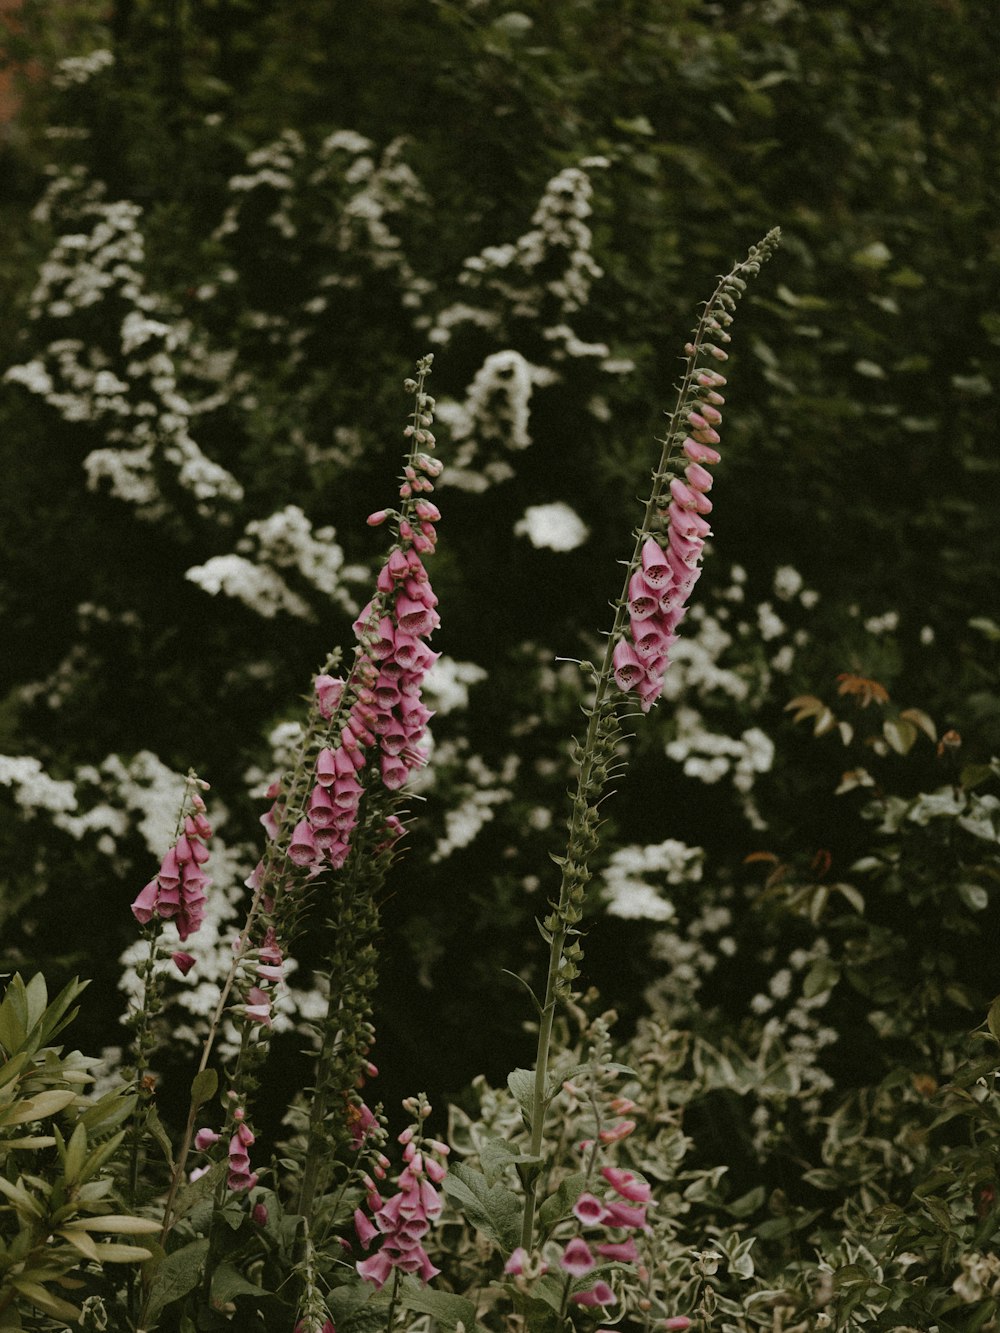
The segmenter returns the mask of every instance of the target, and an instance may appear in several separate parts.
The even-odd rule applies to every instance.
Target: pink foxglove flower
[[[248,1149],[255,1141],[255,1135],[245,1122],[243,1109],[238,1109],[234,1112],[235,1130],[230,1139],[228,1154],[228,1170],[227,1183],[230,1190],[236,1192],[250,1190],[256,1185],[258,1178],[257,1174],[251,1170]]]
[[[560,1261],[560,1266],[574,1277],[580,1277],[593,1270],[596,1265],[596,1261],[586,1242],[579,1236],[570,1240],[566,1246]]]
[[[621,1197],[633,1202],[644,1203],[651,1201],[651,1188],[648,1183],[642,1180],[627,1170],[610,1166],[602,1166],[601,1171],[602,1176]]]
[[[441,1197],[426,1173],[425,1161],[432,1160],[416,1148],[410,1130],[403,1133],[405,1167],[396,1180],[400,1191],[384,1203],[376,1191],[370,1192],[368,1202],[374,1213],[374,1228],[354,1222],[359,1238],[366,1249],[381,1233],[382,1243],[378,1251],[356,1265],[359,1275],[380,1290],[395,1269],[416,1276],[425,1284],[441,1271],[434,1267],[421,1242],[432,1222],[440,1215],[443,1205]],[[434,1151],[428,1143],[427,1151]]]
[[[433,552],[440,512],[428,498],[413,499],[414,492],[429,493],[441,466],[421,452],[407,464],[400,494],[413,521],[398,515],[398,541],[379,574],[375,594],[353,623],[359,650],[347,681],[324,674],[315,680],[317,707],[324,718],[339,726],[337,740],[321,750],[316,759],[313,786],[291,837],[287,856],[316,875],[325,867],[340,868],[348,856],[369,772],[376,773],[387,790],[398,791],[426,757],[418,745],[432,714],[419,699],[423,678],[437,656],[425,642],[439,624],[437,604],[421,555]],[[274,808],[266,820],[270,833],[278,827],[278,811]],[[377,511],[369,521],[377,525],[389,516],[389,511]]]
[[[722,280],[707,305],[694,340],[684,345],[688,360],[679,392],[678,405],[672,418],[630,569],[626,595],[615,626],[613,668],[619,690],[638,693],[641,709],[648,712],[661,693],[675,631],[685,613],[687,600],[697,580],[704,544],[712,530],[706,517],[714,507],[707,494],[713,484],[708,468],[720,462],[719,446],[725,376],[704,364],[704,358],[725,361],[728,353],[705,337],[708,332],[727,344],[736,301],[747,285],[743,274],[754,274],[773,251],[779,235],[775,230]],[[663,650],[653,652],[657,630],[667,642]],[[640,663],[623,654],[622,645],[636,650]]]
[[[605,1281],[597,1281],[592,1289],[574,1293],[569,1298],[575,1303],[585,1307],[609,1306],[617,1303],[617,1297]]]
[[[206,891],[213,881],[202,870],[210,855],[205,840],[211,837],[212,829],[203,813],[196,808],[196,814],[184,818],[182,834],[164,857],[156,877],[143,888],[131,905],[133,916],[144,925],[155,916],[163,920],[173,920],[181,942],[185,941],[198,930],[203,920]]]

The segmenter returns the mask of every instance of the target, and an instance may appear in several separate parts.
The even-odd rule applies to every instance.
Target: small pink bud
[[[171,958],[174,963],[182,975],[186,976],[191,970],[195,964],[196,960],[193,956],[185,952],[176,952],[171,954]]]
[[[696,462],[691,462],[684,472],[689,487],[694,491],[703,493],[709,491],[712,487],[714,479],[706,469]]]
[[[622,1120],[615,1125],[605,1130],[601,1130],[598,1136],[602,1143],[609,1144],[620,1141],[629,1136],[636,1128],[636,1122],[629,1120]]]
[[[253,1208],[251,1214],[252,1221],[259,1226],[263,1226],[267,1224],[269,1215],[266,1206],[262,1203],[257,1203]]]
[[[684,453],[692,462],[711,465],[720,462],[721,455],[705,442],[688,437],[684,441],[682,447]]]

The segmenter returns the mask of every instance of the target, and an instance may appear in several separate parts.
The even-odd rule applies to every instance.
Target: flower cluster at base
[[[364,1178],[367,1189],[366,1203],[374,1218],[374,1225],[360,1208],[355,1211],[354,1220],[358,1238],[366,1250],[381,1234],[383,1241],[378,1251],[356,1265],[359,1275],[380,1290],[395,1269],[415,1276],[427,1283],[441,1271],[434,1267],[421,1243],[433,1220],[440,1215],[443,1205],[441,1194],[433,1187],[447,1175],[444,1159],[450,1151],[447,1145],[435,1140],[417,1140],[417,1129],[411,1125],[399,1137],[406,1165],[396,1180],[400,1191],[385,1203],[371,1177]],[[431,1109],[424,1102],[421,1107],[421,1117]]]
[[[130,907],[134,916],[142,925],[148,923],[154,916],[162,920],[173,920],[181,941],[185,941],[198,930],[203,920],[206,891],[213,881],[202,870],[209,857],[207,841],[212,836],[212,829],[205,815],[205,803],[196,793],[190,798],[194,813],[184,818],[181,835],[164,856],[156,876],[140,892]],[[181,953],[174,960],[183,974],[194,962],[189,955]]]
[[[587,1278],[601,1263],[637,1264],[640,1258],[635,1241],[635,1233],[647,1229],[646,1208],[651,1200],[651,1188],[646,1182],[627,1170],[605,1165],[600,1172],[616,1197],[602,1199],[587,1190],[578,1197],[572,1211],[582,1230],[601,1227],[605,1239],[590,1243],[579,1233],[566,1243],[558,1260],[559,1267],[573,1279]],[[598,1279],[591,1285],[572,1292],[569,1298],[571,1302],[586,1307],[608,1307],[617,1303],[617,1297],[606,1281]],[[547,1270],[547,1264],[532,1264],[525,1250],[520,1247],[511,1254],[504,1271],[509,1275],[533,1277]],[[632,1122],[622,1122],[633,1127]]]
[[[683,482],[678,476],[670,480],[670,501],[658,513],[666,522],[666,543],[650,535],[641,548],[641,565],[631,576],[628,587],[629,637],[620,639],[614,649],[613,662],[616,682],[623,691],[637,690],[643,711],[648,711],[660,695],[671,648],[676,641],[676,629],[686,613],[688,599],[699,577],[704,542],[711,530],[706,516],[713,508],[707,494],[714,480],[705,465],[717,463],[721,457],[713,446],[721,441],[716,427],[722,422],[719,408],[725,401],[717,389],[726,383],[725,377],[713,370],[701,370],[695,380],[705,397],[695,402],[686,416],[690,434],[683,439],[682,450],[688,461]]]

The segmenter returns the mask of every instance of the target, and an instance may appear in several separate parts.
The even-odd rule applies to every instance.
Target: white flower
[[[436,714],[442,715],[468,706],[469,698],[468,687],[487,678],[488,672],[473,662],[461,661],[442,655],[431,667],[424,678],[423,689],[425,693],[432,696]]]
[[[589,530],[573,509],[562,501],[541,505],[529,506],[522,517],[514,526],[515,535],[527,537],[535,548],[546,548],[558,552],[570,551],[580,546],[589,537]]]
[[[799,592],[803,585],[803,578],[792,566],[781,566],[775,570],[773,581],[774,594],[781,600],[789,600]]]
[[[18,804],[30,813],[40,809],[56,812],[69,811],[77,808],[76,788],[73,782],[53,779],[44,772],[40,761],[32,757],[0,755],[0,784],[11,788]]]

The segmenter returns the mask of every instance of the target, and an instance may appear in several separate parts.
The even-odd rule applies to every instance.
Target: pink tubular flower
[[[651,1188],[647,1182],[641,1180],[632,1173],[624,1169],[610,1166],[603,1166],[600,1172],[619,1196],[634,1202],[646,1203],[651,1200]]]
[[[203,1152],[218,1142],[220,1138],[219,1134],[207,1128],[203,1128],[196,1132],[194,1139],[194,1145],[197,1151]]]
[[[622,1120],[607,1129],[601,1130],[598,1136],[601,1142],[605,1144],[615,1143],[629,1136],[636,1128],[636,1121]]]
[[[613,655],[613,663],[615,678],[619,688],[625,691],[636,688],[646,675],[645,665],[633,645],[623,638],[615,647]]]
[[[713,480],[705,465],[717,464],[721,458],[714,446],[720,438],[715,427],[722,423],[719,407],[725,400],[715,390],[726,378],[714,371],[701,370],[694,379],[707,393],[687,410],[686,423],[691,433],[683,439],[681,449],[687,460],[683,481],[676,475],[669,480],[669,499],[665,494],[660,501],[660,519],[667,525],[661,537],[647,536],[641,548],[639,568],[633,570],[628,587],[629,629],[615,645],[613,660],[616,683],[625,692],[636,691],[643,711],[648,711],[660,696],[674,638],[673,631],[684,615],[686,602],[700,573],[699,562],[711,528],[705,517],[714,508],[707,496]],[[696,349],[690,343],[686,350],[692,355]]]
[[[689,1329],[692,1323],[691,1319],[685,1316],[676,1316],[666,1319],[661,1326],[665,1330],[676,1330],[680,1331]]]
[[[384,1203],[374,1190],[367,1201],[374,1211],[374,1227],[367,1223],[362,1228],[355,1216],[355,1227],[366,1249],[381,1233],[382,1243],[378,1251],[356,1265],[359,1275],[380,1290],[394,1269],[417,1276],[425,1284],[441,1271],[433,1266],[420,1241],[432,1223],[440,1214],[443,1206],[441,1197],[425,1173],[424,1156],[411,1141],[407,1141],[403,1153],[406,1164],[396,1181],[400,1191]]]
[[[573,1207],[573,1213],[579,1221],[585,1225],[595,1225],[603,1222],[606,1215],[605,1206],[600,1199],[596,1198],[593,1194],[585,1192],[578,1197]]]
[[[645,1206],[641,1205],[633,1207],[613,1201],[609,1201],[606,1206],[606,1225],[613,1227],[619,1227],[633,1229],[639,1229],[646,1227]]]
[[[570,1298],[574,1303],[587,1307],[609,1306],[617,1303],[617,1297],[605,1281],[598,1281],[591,1289],[572,1294]]]
[[[593,1270],[596,1265],[594,1257],[585,1241],[580,1237],[575,1237],[567,1243],[560,1261],[560,1266],[574,1277],[580,1277]]]
[[[524,1247],[518,1246],[511,1254],[504,1267],[504,1272],[509,1275],[520,1276],[524,1270],[524,1265],[528,1258],[527,1252]]]
[[[634,1237],[630,1236],[625,1241],[600,1243],[596,1247],[598,1254],[607,1259],[628,1263],[638,1262],[639,1256],[635,1243]]]
[[[180,940],[185,941],[198,930],[203,920],[206,891],[213,881],[200,869],[208,861],[209,851],[204,840],[212,836],[212,828],[201,811],[196,809],[195,815],[186,817],[183,822],[183,830],[177,841],[166,853],[156,877],[144,886],[131,905],[132,913],[140,923],[146,924],[155,916],[163,920],[173,920]],[[175,958],[178,967],[184,971],[181,961]],[[190,955],[180,954],[179,959],[188,959]]]
[[[258,1178],[257,1173],[251,1171],[248,1150],[255,1141],[255,1136],[250,1128],[243,1120],[243,1110],[238,1110],[233,1114],[237,1121],[236,1129],[230,1139],[228,1155],[228,1172],[227,1183],[230,1190],[236,1192],[252,1189],[256,1185]]]
[[[269,1028],[272,1024],[271,1009],[271,998],[268,993],[258,986],[250,987],[247,997],[247,1001],[242,1007],[242,1011],[246,1018],[252,1022],[259,1023]]]

